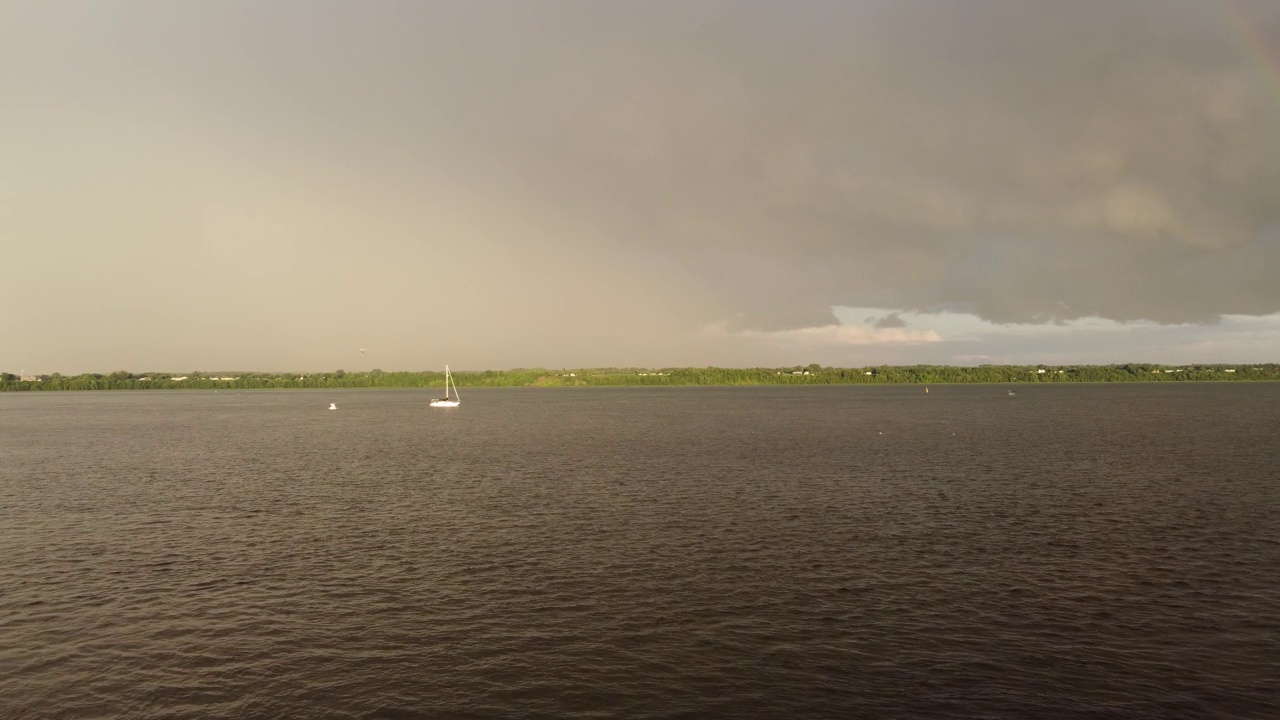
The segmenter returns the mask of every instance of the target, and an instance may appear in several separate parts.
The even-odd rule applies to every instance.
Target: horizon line
[[[836,366],[817,363],[799,363],[768,365],[677,365],[655,366],[640,365],[580,366],[522,366],[518,367],[450,370],[455,373],[555,371],[564,372],[622,370],[660,371],[665,370],[763,370],[806,369],[815,366],[822,370],[851,370],[858,369],[928,367],[945,368],[1022,367],[1068,368],[1109,367],[1136,365],[1167,367],[1220,367],[1274,365],[1277,360],[1218,362],[1163,362],[1130,360],[1111,362],[1067,363],[1045,362],[957,364],[947,363],[886,363]],[[350,370],[336,368],[320,370],[205,370],[173,371],[154,369],[138,372],[122,369],[105,372],[89,371],[66,373],[60,371],[34,372],[0,370],[1,373],[24,377],[59,375],[66,377],[86,375],[106,376],[121,372],[133,375],[159,374],[170,375],[185,373],[196,375],[235,373],[255,375],[274,375],[297,374],[309,375],[343,373],[347,375],[365,375],[375,372],[386,374],[397,373],[424,373],[443,374],[444,370],[418,369],[386,369]]]

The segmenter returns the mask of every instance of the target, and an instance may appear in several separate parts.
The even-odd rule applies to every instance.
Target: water
[[[430,391],[0,393],[0,717],[256,718],[547,717],[988,717],[1280,717],[1280,384],[1154,385],[1123,386],[989,387],[888,387],[470,390],[457,410],[429,410]]]

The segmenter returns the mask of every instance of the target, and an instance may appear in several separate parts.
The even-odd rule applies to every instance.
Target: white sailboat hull
[[[430,407],[458,407],[461,402],[454,400],[445,400],[437,399],[430,402]]]

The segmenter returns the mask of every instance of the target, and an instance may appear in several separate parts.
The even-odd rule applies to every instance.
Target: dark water
[[[1027,387],[1011,398],[1000,387],[837,388],[466,390],[458,410],[429,410],[430,391],[0,394],[0,717],[256,718],[293,717],[699,717],[1276,718],[1280,707],[1280,384]]]

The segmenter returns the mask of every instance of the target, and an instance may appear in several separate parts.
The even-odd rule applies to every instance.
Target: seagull
[[[336,410],[337,408],[336,403],[331,403],[328,409],[331,410]]]

